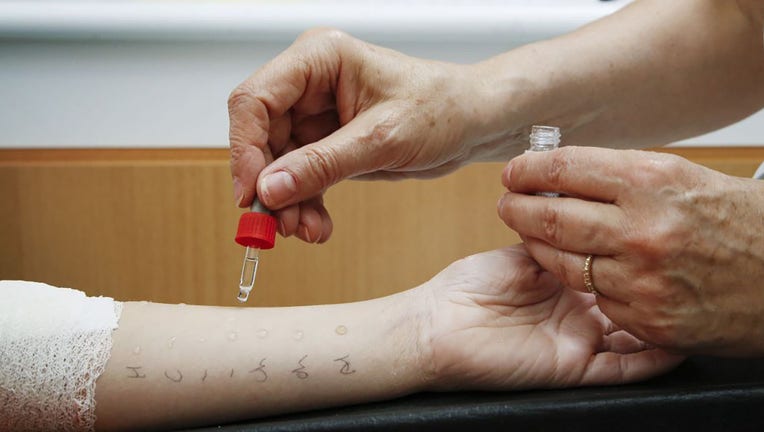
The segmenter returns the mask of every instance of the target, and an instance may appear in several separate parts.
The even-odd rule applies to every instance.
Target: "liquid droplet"
[[[263,339],[267,337],[268,333],[269,332],[265,329],[258,329],[256,333],[257,337],[261,339]]]
[[[343,325],[338,325],[335,330],[336,334],[341,335],[345,335],[347,332],[347,327]]]
[[[301,340],[303,338],[304,334],[302,331],[296,331],[294,334],[294,339],[297,340]]]
[[[168,340],[167,345],[168,349],[172,349],[174,346],[176,339],[175,335]]]
[[[206,342],[206,339],[205,338],[201,338],[200,337],[199,342],[202,343]]]
[[[141,351],[141,347],[140,346],[136,346],[133,351],[134,356],[135,355],[139,355]]]
[[[228,338],[231,342],[232,341],[236,340],[238,336],[236,332],[231,332],[228,334]]]

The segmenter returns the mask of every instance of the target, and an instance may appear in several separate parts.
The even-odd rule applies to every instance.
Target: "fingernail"
[[[506,194],[505,194],[501,196],[497,203],[497,211],[500,218],[503,218],[503,204],[506,197]]]
[[[293,196],[297,191],[297,187],[292,175],[284,171],[279,171],[268,175],[263,179],[260,191],[262,196],[267,202],[267,204],[277,206],[281,204]]]
[[[240,206],[243,199],[243,189],[241,183],[238,178],[234,178],[233,181],[233,187],[234,199],[238,207],[239,206]]]
[[[509,187],[510,182],[511,178],[510,177],[512,169],[512,164],[510,161],[505,167],[502,174],[502,182],[505,187]]]
[[[303,235],[305,239],[308,243],[312,243],[307,226],[303,225],[302,227]]]
[[[498,202],[496,204],[496,209],[499,210],[499,214],[501,214],[501,210],[504,205],[504,200],[507,196],[507,194],[505,194],[500,197]]]
[[[279,220],[279,232],[282,236],[286,236],[285,232],[285,226],[283,220]]]

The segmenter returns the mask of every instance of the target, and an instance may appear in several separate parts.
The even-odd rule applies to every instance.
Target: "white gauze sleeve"
[[[95,382],[103,371],[110,354],[113,330],[117,328],[122,304],[106,297],[88,297],[82,292],[66,288],[57,288],[41,283],[18,281],[0,281],[0,431],[93,431],[95,420]]]

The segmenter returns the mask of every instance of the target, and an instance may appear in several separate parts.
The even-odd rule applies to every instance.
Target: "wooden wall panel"
[[[0,191],[4,199],[0,214],[0,278],[34,280],[82,289],[92,295],[106,295],[125,300],[131,299],[223,305],[234,305],[243,250],[232,241],[240,211],[233,206],[226,150],[1,150],[0,155]],[[502,192],[499,177],[504,164],[477,164],[438,180],[388,183],[344,182],[328,191],[325,202],[336,223],[332,239],[324,245],[307,245],[295,239],[277,239],[276,249],[261,252],[261,267],[250,305],[288,305],[351,301],[381,296],[420,284],[453,261],[468,254],[516,243],[519,239],[496,217],[495,204]],[[698,162],[735,175],[750,176],[764,156],[764,149],[670,149]]]

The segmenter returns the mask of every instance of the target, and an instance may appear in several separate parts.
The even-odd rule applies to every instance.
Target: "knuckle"
[[[303,32],[299,37],[299,39],[323,39],[336,40],[346,38],[348,34],[336,28],[329,26],[318,26],[309,29]]]
[[[562,231],[559,226],[560,220],[560,215],[558,209],[551,205],[546,205],[541,215],[542,232],[543,238],[546,242],[555,245],[560,245],[562,241]]]
[[[512,197],[508,194],[504,194],[498,204],[497,207],[498,216],[508,227],[513,228],[515,220],[514,221],[513,214],[514,212],[511,211],[512,205]]]
[[[229,114],[233,114],[241,108],[249,104],[252,100],[253,96],[251,92],[244,84],[238,86],[233,90],[231,92],[228,97],[228,106]]]
[[[574,288],[579,285],[573,279],[573,275],[568,270],[568,268],[564,259],[564,252],[558,250],[556,253],[555,268],[557,277],[558,276],[559,280],[563,282],[567,287]]]
[[[628,175],[632,183],[636,186],[643,188],[665,187],[675,182],[681,175],[683,168],[682,159],[676,155],[646,152],[643,151],[631,150],[632,154],[636,154],[637,158],[633,168]]]
[[[243,158],[246,149],[242,146],[230,146],[230,166],[233,167],[237,166],[238,164]]]
[[[341,178],[340,168],[335,150],[331,147],[326,146],[319,148],[307,148],[304,155],[308,168],[318,181],[318,188],[322,190],[333,184],[337,183]]]
[[[687,240],[688,233],[683,229],[677,229],[677,225],[664,217],[655,219],[649,226],[641,226],[627,232],[624,239],[624,245],[626,249],[646,262],[653,263],[660,263],[673,258],[682,249],[679,245],[683,245]]]
[[[576,150],[567,146],[562,148],[553,152],[552,160],[546,175],[549,183],[556,186],[562,186],[562,181],[563,183],[569,170],[572,153]]]

